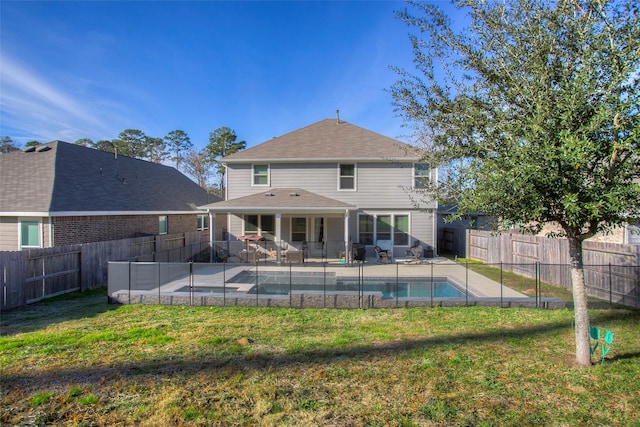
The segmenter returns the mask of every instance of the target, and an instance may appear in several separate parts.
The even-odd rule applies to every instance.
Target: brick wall
[[[159,231],[159,215],[124,215],[120,216],[89,216],[67,217],[52,217],[53,229],[53,242],[54,246],[71,244],[123,239],[144,235],[157,235]],[[192,214],[184,215],[168,215],[168,233],[171,234],[196,231],[197,215]]]

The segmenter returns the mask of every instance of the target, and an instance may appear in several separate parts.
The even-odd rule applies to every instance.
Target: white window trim
[[[43,224],[41,218],[35,218],[32,217],[28,218],[19,218],[18,223],[18,246],[20,250],[26,249],[43,248]],[[22,246],[22,225],[23,221],[34,222],[38,221],[38,236],[39,246]]]
[[[209,229],[209,223],[208,225],[209,215],[207,214],[198,214],[197,217],[197,228],[196,226],[197,231],[204,231]],[[202,227],[199,227],[198,225],[198,221],[202,216],[203,220],[202,222],[204,225],[205,221],[207,225]]]
[[[428,165],[429,167],[429,172],[427,176],[429,182],[432,182],[432,171],[433,169],[430,163],[421,163],[417,162],[419,163],[413,163],[412,168],[412,175],[411,180],[412,178],[412,188],[417,189],[422,189],[425,187],[417,187],[415,186],[416,180],[416,165],[420,164],[421,165]]]
[[[357,187],[358,179],[357,180],[358,172],[358,167],[357,163],[351,163],[345,162],[343,163],[338,163],[337,166],[337,190],[340,191],[357,191]],[[353,188],[341,188],[341,178],[342,176],[340,172],[340,166],[342,165],[353,165],[354,167],[354,176],[353,174],[354,183]]]
[[[270,175],[271,169],[270,164],[266,163],[255,163],[251,165],[251,186],[254,187],[269,187],[271,182],[271,179]],[[255,166],[267,166],[267,183],[265,184],[256,184],[255,181],[256,174],[255,173]]]
[[[259,214],[242,214],[242,234],[245,235],[249,233],[251,234],[255,234],[259,236],[264,236],[265,229],[263,229],[262,222],[263,216],[274,216],[274,229],[275,227],[275,215],[271,214],[263,214],[257,213]],[[258,219],[257,229],[255,232],[251,231],[247,232],[246,228],[247,218],[250,215],[256,215]],[[275,230],[272,231],[275,237]],[[266,230],[267,234],[271,230]]]
[[[168,234],[168,215],[159,215],[158,220],[159,220],[158,225],[159,226],[158,233],[160,235],[164,235]],[[160,227],[160,221],[162,218],[166,218],[165,219],[166,230],[163,232],[161,232]]]

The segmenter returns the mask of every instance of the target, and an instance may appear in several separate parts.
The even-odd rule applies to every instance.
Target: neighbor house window
[[[159,216],[159,234],[167,234],[168,230],[168,220],[166,215],[161,215],[163,216]]]
[[[429,164],[414,164],[414,188],[421,189],[427,188],[430,181],[430,171],[431,169]]]
[[[197,215],[197,230],[199,231],[208,230],[209,226],[209,218],[208,214]]]
[[[295,242],[301,242],[306,240],[306,218],[302,217],[303,218],[291,218],[291,240]]]
[[[355,190],[355,164],[339,164],[339,190]]]
[[[359,243],[373,245],[374,237],[373,216],[369,215],[359,215],[358,220],[358,229]]]
[[[244,220],[244,234],[257,234],[265,237],[266,240],[273,240],[275,232],[275,215],[255,215],[245,215]]]
[[[253,185],[259,186],[260,185],[269,185],[269,165],[262,165],[253,165]]]
[[[21,249],[30,248],[41,248],[41,231],[40,233],[41,226],[39,220],[20,220],[20,243]]]

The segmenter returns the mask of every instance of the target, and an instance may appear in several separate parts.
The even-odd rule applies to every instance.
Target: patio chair
[[[388,250],[384,250],[379,246],[375,245],[374,250],[376,254],[377,260],[376,262],[381,263],[389,263],[391,262],[391,258],[390,251]]]
[[[406,252],[406,263],[411,263],[418,264],[422,263],[422,259],[424,254],[424,250],[422,246],[419,242],[415,242],[413,246],[409,248]]]

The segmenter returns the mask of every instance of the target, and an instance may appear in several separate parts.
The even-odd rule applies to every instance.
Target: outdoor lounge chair
[[[390,263],[391,261],[391,255],[389,250],[385,250],[383,249],[379,246],[375,246],[374,249],[376,254],[377,260],[376,262],[381,263]]]
[[[413,263],[418,264],[422,263],[422,259],[424,254],[424,250],[422,246],[419,242],[416,242],[411,248],[406,251],[406,263]]]

